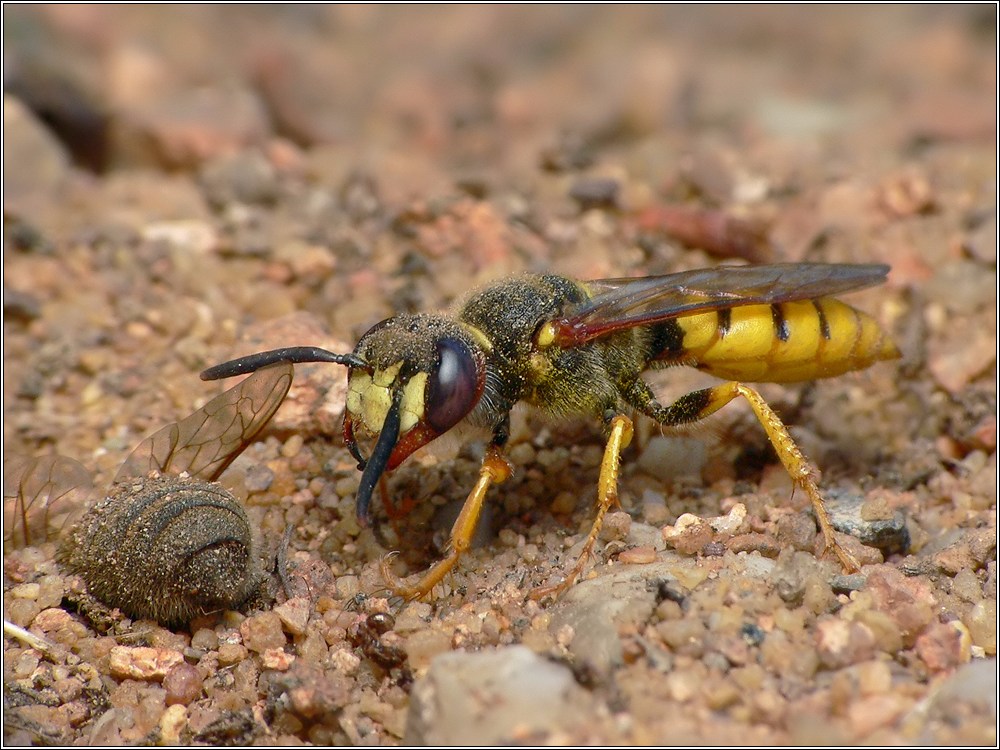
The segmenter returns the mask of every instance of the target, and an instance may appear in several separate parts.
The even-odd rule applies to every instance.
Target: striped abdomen
[[[677,318],[662,325],[660,337],[670,343],[653,359],[658,362],[688,364],[723,379],[757,382],[794,382],[834,376],[867,367],[877,361],[898,358],[900,351],[872,317],[833,298],[818,299],[767,305],[748,305]]]
[[[131,617],[153,619],[165,624],[186,624],[196,615],[242,605],[264,581],[254,532],[243,505],[221,485],[184,476],[149,476],[114,485],[109,495],[94,505],[60,546],[59,560],[68,570],[83,577],[90,595]]]

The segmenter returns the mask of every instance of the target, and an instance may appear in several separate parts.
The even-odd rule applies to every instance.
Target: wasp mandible
[[[418,449],[463,422],[489,431],[490,437],[478,479],[452,529],[448,554],[410,586],[397,585],[398,594],[415,598],[427,594],[451,570],[470,543],[488,488],[510,476],[511,468],[501,452],[509,437],[511,408],[523,401],[555,416],[590,415],[601,419],[609,433],[599,473],[597,514],[580,556],[561,583],[531,592],[536,598],[561,594],[582,574],[608,510],[617,503],[620,453],[632,439],[631,413],[642,413],[667,428],[702,420],[739,396],[748,402],[791,478],[809,497],[826,545],[848,571],[858,570],[858,562],[836,539],[816,481],[818,472],[795,444],[779,417],[746,381],[786,383],[831,377],[901,355],[873,318],[832,297],[885,282],[886,265],[793,263],[695,270],[653,277],[577,281],[554,275],[524,274],[489,284],[471,293],[450,315],[430,314],[397,315],[372,326],[350,354],[337,354],[313,347],[290,347],[250,355],[209,368],[200,376],[207,380],[235,376],[277,362],[329,362],[349,367],[349,385],[342,433],[362,472],[355,508],[361,524],[370,523],[370,502],[376,483]],[[645,370],[677,365],[692,366],[728,382],[686,394],[667,407],[661,404],[641,376]],[[359,448],[357,435],[375,439],[367,457]]]

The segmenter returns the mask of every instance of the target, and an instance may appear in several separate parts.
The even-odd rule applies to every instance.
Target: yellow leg
[[[854,556],[837,542],[834,531],[816,482],[818,475],[817,470],[801,452],[777,415],[758,392],[738,382],[730,382],[722,385],[689,394],[667,409],[659,408],[659,412],[649,414],[664,424],[677,424],[701,419],[715,412],[740,395],[748,402],[764,429],[779,458],[795,484],[805,491],[813,507],[827,550],[835,553],[847,573],[860,570],[860,565]]]
[[[511,466],[496,446],[490,446],[483,459],[478,480],[465,502],[451,532],[448,553],[445,557],[425,572],[416,584],[409,586],[404,585],[389,570],[387,558],[382,561],[382,573],[388,584],[395,594],[407,599],[419,598],[429,593],[454,567],[462,553],[469,549],[487,491],[492,484],[504,481],[510,476]]]
[[[529,595],[532,599],[539,600],[550,596],[558,597],[574,584],[582,573],[598,537],[607,511],[619,502],[617,485],[620,468],[620,452],[630,444],[633,434],[633,426],[630,419],[621,415],[612,418],[610,433],[602,461],[598,487],[598,507],[597,514],[582,551],[575,564],[562,581],[557,584],[537,588],[531,591]]]

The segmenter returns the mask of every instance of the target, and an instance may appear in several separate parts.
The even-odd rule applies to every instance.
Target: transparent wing
[[[93,486],[92,477],[85,467],[73,459],[59,455],[34,456],[10,455],[3,460],[4,508],[3,514],[4,542],[14,548],[39,544],[57,539],[64,529],[70,528],[84,514]]]
[[[235,386],[216,397],[187,417],[158,431],[141,443],[126,460],[115,477],[114,484],[132,477],[145,476],[152,471],[177,474],[183,472],[214,481],[247,446],[268,423],[286,396],[292,382],[293,366],[287,362],[259,369]]]
[[[607,279],[585,282],[585,286],[592,295],[590,300],[569,310],[564,316],[553,321],[556,343],[564,347],[575,346],[615,331],[697,313],[753,304],[768,304],[833,296],[883,283],[890,267],[877,264],[829,264],[791,263],[756,266],[728,266],[640,278]]]

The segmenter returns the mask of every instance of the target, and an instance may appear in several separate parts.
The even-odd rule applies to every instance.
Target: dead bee
[[[166,624],[183,624],[200,613],[239,606],[256,595],[264,581],[258,537],[241,503],[215,480],[269,422],[287,393],[292,379],[292,365],[283,364],[260,370],[177,423],[172,423],[141,443],[122,464],[107,495],[84,512],[82,501],[68,507],[67,499],[80,496],[79,488],[89,486],[89,472],[76,461],[62,456],[44,456],[5,465],[5,512],[9,504],[11,523],[4,540],[17,545],[59,540],[58,559],[66,569],[81,576],[91,597],[134,618],[151,618]]]
[[[383,474],[398,467],[414,451],[463,422],[492,433],[478,479],[452,529],[449,553],[411,586],[396,585],[396,593],[410,598],[425,595],[449,572],[469,545],[488,487],[509,477],[510,468],[501,451],[509,436],[510,411],[520,400],[557,416],[586,413],[602,419],[609,434],[599,475],[597,515],[580,557],[561,583],[535,590],[532,596],[558,595],[580,577],[608,509],[616,504],[620,454],[632,439],[632,423],[626,413],[637,411],[668,427],[699,421],[739,396],[748,401],[791,478],[811,499],[827,549],[835,552],[846,570],[858,570],[857,560],[837,542],[816,482],[816,470],[798,449],[782,422],[758,393],[740,381],[793,382],[835,376],[900,354],[873,318],[831,297],[883,283],[888,266],[797,263],[698,270],[653,277],[580,282],[554,275],[522,275],[493,283],[474,292],[450,315],[399,315],[376,324],[361,338],[352,354],[336,354],[317,348],[293,347],[254,354],[205,370],[203,380],[231,377],[277,362],[329,362],[349,367],[349,385],[343,429],[346,444],[363,472],[355,504],[362,525],[370,522],[370,497]],[[641,376],[644,369],[690,365],[729,382],[684,395],[670,406],[661,405]],[[358,448],[357,433],[375,439],[368,457]]]

